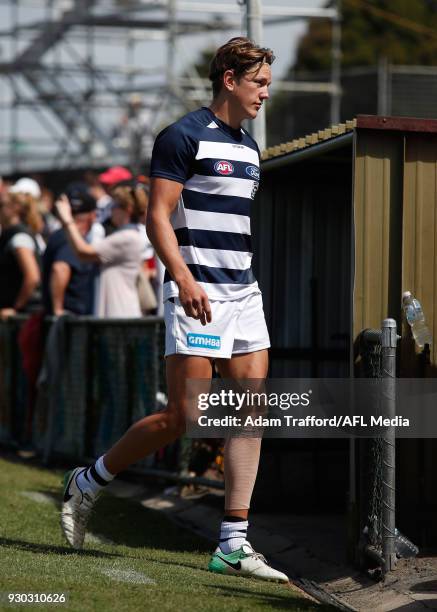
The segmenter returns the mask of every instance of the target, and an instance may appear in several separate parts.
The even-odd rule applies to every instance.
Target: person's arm
[[[26,305],[40,281],[40,273],[37,261],[34,253],[29,248],[20,247],[13,250],[23,275],[23,279],[22,284],[14,305],[14,310],[18,311]]]
[[[200,320],[203,325],[212,320],[210,304],[206,293],[195,280],[180,253],[176,236],[170,221],[170,217],[177,205],[183,187],[182,183],[162,178],[152,178],[150,198],[146,224],[147,234],[155,249],[171,276],[178,286],[179,290],[179,298],[187,316]]]
[[[71,207],[68,198],[63,194],[56,202],[55,207],[69,242],[78,259],[84,262],[100,263],[100,259],[94,247],[86,242],[80,233],[74,221],[71,211]]]
[[[50,293],[52,304],[52,308],[54,315],[59,316],[64,313],[64,304],[65,292],[71,278],[71,269],[67,262],[61,261],[56,261],[52,267],[50,279]]]

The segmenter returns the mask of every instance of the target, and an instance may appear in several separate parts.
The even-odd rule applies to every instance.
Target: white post
[[[263,28],[262,15],[261,0],[246,0],[247,14],[246,12],[247,26],[247,36],[258,45],[262,45],[263,35]],[[266,127],[265,108],[264,105],[260,108],[256,119],[248,122],[248,131],[256,141],[260,150],[261,151],[266,148]]]
[[[166,69],[167,93],[167,107],[173,121],[174,113],[174,104],[176,88],[175,79],[175,72],[176,44],[176,0],[168,0],[167,9],[168,18],[167,27],[167,46]]]

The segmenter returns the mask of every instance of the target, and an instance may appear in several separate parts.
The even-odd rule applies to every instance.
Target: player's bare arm
[[[183,188],[181,183],[162,178],[152,178],[150,199],[146,225],[149,238],[161,260],[176,283],[179,290],[179,299],[187,316],[197,319],[204,325],[212,320],[210,303],[205,292],[195,280],[180,253],[176,236],[170,221],[170,217],[176,207]]]

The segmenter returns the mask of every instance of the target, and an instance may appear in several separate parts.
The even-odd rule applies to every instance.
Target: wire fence
[[[341,120],[345,121],[361,114],[371,114],[431,119],[436,117],[437,73],[437,66],[413,66],[391,65],[382,61],[379,66],[371,66],[343,68],[341,74]],[[302,137],[327,127],[332,123],[330,115],[330,94],[299,91],[282,92],[272,99],[269,107],[267,124],[268,134],[268,146],[273,146],[285,140]],[[310,82],[328,82],[331,74],[324,72],[307,72],[294,75],[298,81]]]
[[[97,457],[117,440],[133,422],[161,408],[165,390],[164,369],[162,357],[164,350],[164,326],[161,318],[99,320],[91,317],[63,317],[55,321],[37,321],[23,317],[14,317],[0,324],[0,443],[23,446],[29,445],[42,454],[46,462],[56,455],[82,460]],[[174,448],[163,452],[173,459],[165,462],[165,457],[157,457],[165,468],[172,469],[177,461]],[[145,460],[144,465],[153,466],[157,460],[156,456]]]
[[[360,532],[362,536],[360,540],[360,551],[364,557],[364,564],[372,559],[384,574],[395,568],[396,562],[395,541],[396,537],[395,518],[395,436],[393,427],[389,427],[383,437],[372,438],[360,441]],[[392,319],[386,319],[383,323],[382,330],[365,330],[361,333],[359,341],[359,350],[361,358],[361,373],[363,377],[383,380],[382,393],[378,392],[374,396],[382,401],[374,409],[376,414],[381,413],[385,416],[391,418],[395,416],[396,344],[397,346],[396,322]]]

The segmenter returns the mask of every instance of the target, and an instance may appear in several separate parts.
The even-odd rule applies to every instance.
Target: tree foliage
[[[351,118],[360,113],[375,114],[378,108],[377,93],[377,67],[383,57],[389,64],[406,65],[437,65],[437,0],[341,0],[341,65],[343,69],[341,81],[343,92],[341,107],[341,120]],[[328,94],[294,94],[278,92],[268,105],[268,141],[269,145],[307,134],[330,125],[330,98]],[[320,81],[329,81],[332,59],[332,23],[328,20],[314,19],[309,21],[307,30],[299,42],[295,61],[290,65],[286,78],[293,80]],[[373,67],[375,71],[358,77],[348,76],[346,68]],[[333,8],[335,1],[329,0],[325,6]],[[416,108],[413,113],[418,117]]]
[[[342,67],[376,65],[381,57],[386,57],[390,63],[404,65],[437,65],[437,2],[433,0],[341,0],[342,22]],[[331,63],[331,23],[327,20],[314,19],[309,22],[308,30],[301,39],[298,46],[295,70],[327,70]],[[333,6],[335,2],[329,1],[326,6]]]

